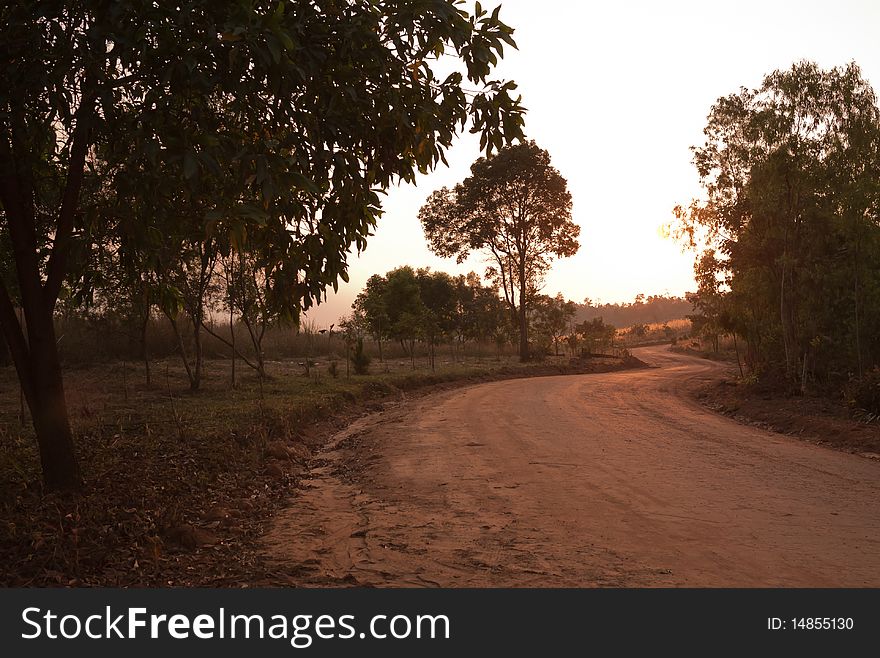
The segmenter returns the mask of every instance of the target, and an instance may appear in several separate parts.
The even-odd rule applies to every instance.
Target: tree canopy
[[[812,62],[798,62],[789,69],[770,73],[758,89],[745,89],[717,101],[708,115],[705,144],[694,148],[694,158],[707,198],[676,209],[678,234],[694,246],[701,242],[711,250],[697,262],[701,288],[698,300],[708,322],[747,338],[747,361],[759,372],[775,372],[803,390],[809,381],[826,383],[859,374],[880,359],[880,280],[876,266],[880,253],[880,115],[875,94],[855,64],[824,71]]]
[[[505,45],[513,47],[512,29],[479,5],[469,14],[457,0],[320,2],[290,1],[224,2],[197,0],[181,5],[140,1],[122,3],[94,0],[74,3],[31,1],[4,4],[0,10],[0,179],[2,276],[0,320],[34,419],[47,486],[76,486],[78,481],[51,316],[62,291],[91,285],[87,257],[97,240],[128,255],[137,269],[156,268],[160,257],[185,244],[223,252],[248,245],[263,264],[268,300],[294,320],[346,276],[349,249],[363,249],[381,211],[380,193],[395,181],[409,181],[444,161],[444,152],[468,122],[488,152],[522,136],[523,109],[511,83],[490,78]],[[460,65],[458,70],[438,75],[437,60],[447,54]],[[14,307],[22,306],[26,322],[20,326]]]
[[[574,255],[579,247],[577,238],[581,229],[571,219],[572,202],[566,181],[551,164],[549,154],[532,140],[503,148],[494,156],[480,158],[471,166],[471,175],[452,189],[444,188],[434,192],[420,211],[420,220],[432,251],[442,257],[455,257],[461,263],[474,251],[484,254],[491,263],[488,273],[497,283],[519,327],[521,359],[528,359],[528,308],[554,258]]]

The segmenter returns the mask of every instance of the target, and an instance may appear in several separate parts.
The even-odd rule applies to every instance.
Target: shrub
[[[363,338],[358,338],[355,347],[351,360],[352,366],[356,374],[367,374],[372,358],[364,352]]]
[[[339,374],[338,368],[338,364],[336,360],[331,360],[328,365],[328,371],[332,378],[337,378]]]
[[[860,378],[852,380],[847,388],[847,397],[851,405],[857,408],[872,414],[880,414],[880,367],[877,367],[867,372]]]

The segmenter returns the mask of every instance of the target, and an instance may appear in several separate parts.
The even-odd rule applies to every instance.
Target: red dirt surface
[[[280,514],[263,544],[281,579],[301,585],[430,586],[472,587],[485,586],[879,586],[880,578],[880,462],[823,447],[739,423],[705,409],[692,398],[691,388],[719,378],[723,365],[653,347],[635,353],[654,368],[611,373],[492,382],[433,394],[363,418],[336,436],[316,462],[293,506]]]

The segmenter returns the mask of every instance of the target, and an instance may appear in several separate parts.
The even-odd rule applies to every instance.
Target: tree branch
[[[37,253],[32,183],[29,170],[22,177],[18,165],[23,158],[25,169],[30,166],[26,155],[21,154],[16,146],[16,130],[0,122],[0,201],[2,201],[11,240],[22,307],[29,322],[36,323],[38,315],[41,309],[42,291]],[[13,119],[22,134],[25,130],[23,118],[16,114]]]
[[[228,340],[213,331],[210,327],[203,322],[200,324],[206,332],[232,349],[237,356],[250,367],[255,370],[259,370],[258,366],[254,364],[248,359]]]
[[[84,177],[85,159],[89,148],[91,123],[94,99],[94,93],[90,90],[84,97],[76,113],[76,125],[73,131],[69,165],[51,253],[47,268],[47,276],[44,288],[44,303],[53,311],[66,274],[68,257],[76,212],[79,205],[80,192]]]

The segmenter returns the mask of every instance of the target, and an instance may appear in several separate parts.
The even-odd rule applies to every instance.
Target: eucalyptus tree
[[[478,5],[472,14],[452,0],[252,1],[193,0],[188,3],[26,0],[0,5],[0,196],[4,249],[12,258],[0,287],[0,320],[33,418],[45,483],[49,488],[75,488],[81,480],[67,412],[53,321],[54,306],[71,272],[75,248],[97,224],[115,231],[120,244],[149,253],[172,223],[178,223],[184,236],[237,236],[261,251],[266,261],[269,297],[282,313],[294,319],[346,276],[348,252],[363,248],[381,213],[380,193],[395,181],[413,182],[417,173],[433,169],[468,121],[489,152],[522,136],[523,108],[511,94],[516,85],[490,77],[506,45],[514,46],[511,28]],[[89,179],[118,195],[113,213],[91,212]],[[160,208],[177,199],[172,208],[189,212],[125,213],[126,202],[141,201],[154,196]],[[17,321],[16,306],[22,307],[26,322]],[[444,56],[444,74],[438,75],[437,61]]]
[[[522,360],[529,359],[528,332],[528,309],[555,257],[572,256],[580,246],[577,240],[580,229],[571,219],[572,202],[565,178],[550,164],[550,155],[531,140],[503,148],[494,156],[480,158],[471,166],[471,175],[452,189],[444,188],[434,192],[420,211],[420,220],[432,251],[443,257],[455,257],[461,263],[474,251],[484,254],[491,264],[488,273],[498,285],[519,329],[519,353]]]
[[[732,303],[727,306],[736,315],[727,324],[739,327],[749,342],[749,351],[759,357],[761,367],[780,370],[792,384],[799,383],[802,390],[810,376],[820,379],[862,371],[869,357],[875,364],[880,356],[880,345],[870,329],[880,328],[880,284],[875,265],[880,254],[880,117],[876,95],[854,63],[825,71],[812,62],[798,62],[787,70],[773,71],[757,89],[745,89],[716,101],[708,115],[705,144],[694,148],[694,158],[707,198],[676,209],[679,234],[692,243],[702,239],[717,253],[717,275]]]

